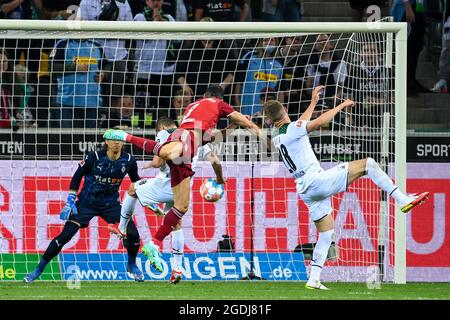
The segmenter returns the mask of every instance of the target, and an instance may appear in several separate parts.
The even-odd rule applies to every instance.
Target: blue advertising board
[[[239,280],[249,274],[251,257],[249,253],[189,253],[183,256],[183,279],[188,280]],[[87,254],[67,253],[60,255],[61,270],[64,280],[78,279],[83,280],[133,280],[126,270],[127,254]],[[254,274],[266,280],[307,280],[306,269],[302,253],[254,253]],[[146,280],[169,280],[174,261],[170,253],[162,253],[163,263],[163,272],[159,273],[151,267],[145,256],[139,254],[136,261],[143,272]]]

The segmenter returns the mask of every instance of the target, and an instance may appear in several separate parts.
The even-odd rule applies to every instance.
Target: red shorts
[[[171,181],[171,186],[173,187],[179,184],[186,178],[190,177],[194,175],[194,171],[192,169],[192,160],[195,155],[197,151],[195,140],[194,132],[190,130],[182,129],[177,129],[169,136],[167,140],[163,145],[173,142],[181,142],[183,146],[183,151],[181,156],[177,159],[171,161],[167,161],[167,165],[168,165],[170,169]]]

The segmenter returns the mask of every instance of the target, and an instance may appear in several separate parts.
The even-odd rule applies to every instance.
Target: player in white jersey
[[[144,165],[143,169],[150,168],[159,168],[160,170],[157,176],[151,179],[143,179],[131,184],[122,204],[121,219],[117,229],[112,225],[109,226],[109,230],[120,237],[124,237],[124,233],[133,213],[137,199],[143,207],[147,207],[159,216],[163,216],[173,205],[174,198],[171,186],[170,171],[164,160],[155,155],[152,161]],[[169,282],[174,284],[178,283],[182,277],[181,265],[184,248],[184,237],[180,222],[171,233],[172,239],[172,252],[175,262]],[[211,163],[218,180],[219,181],[224,181],[221,164],[217,156],[213,151],[211,144],[206,144],[198,149],[197,154],[191,162],[194,170],[199,159],[206,159]],[[175,123],[172,119],[166,117],[162,117],[157,120],[156,129],[157,132],[156,141],[162,145],[177,127]],[[162,202],[165,206],[164,211],[157,205]]]
[[[322,169],[311,147],[308,135],[312,131],[316,130],[330,122],[338,112],[345,108],[353,106],[353,101],[347,100],[313,120],[310,120],[320,95],[323,85],[313,89],[312,101],[308,108],[297,121],[291,123],[285,107],[278,101],[269,101],[264,106],[264,113],[279,130],[279,134],[271,140],[279,151],[285,165],[295,180],[298,194],[307,206],[311,217],[315,224],[319,233],[319,237],[314,250],[311,262],[311,273],[306,285],[307,289],[328,289],[320,281],[321,272],[326,259],[329,248],[335,237],[332,213],[331,197],[337,193],[344,192],[351,183],[362,176],[366,175],[379,187],[395,199],[405,213],[428,198],[429,193],[425,192],[419,195],[408,196],[402,192],[371,157],[341,164],[328,170]]]

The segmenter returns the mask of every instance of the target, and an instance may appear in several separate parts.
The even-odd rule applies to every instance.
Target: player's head
[[[204,97],[207,98],[214,97],[219,99],[223,99],[224,95],[224,89],[219,85],[210,85],[206,90],[204,94]]]
[[[125,143],[123,141],[117,140],[105,140],[105,142],[106,150],[115,153],[120,153]]]
[[[175,121],[167,117],[159,117],[156,123],[156,131],[158,132],[162,130],[166,130],[177,127]]]
[[[264,116],[268,118],[271,122],[275,124],[283,120],[288,120],[289,118],[286,109],[279,101],[275,100],[268,100],[264,105]]]

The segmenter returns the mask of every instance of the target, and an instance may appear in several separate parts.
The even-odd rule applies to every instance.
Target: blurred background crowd
[[[93,128],[120,127],[153,128],[158,117],[164,114],[179,121],[186,105],[201,97],[209,84],[220,84],[226,91],[226,100],[261,126],[265,125],[261,115],[261,104],[270,99],[277,99],[284,103],[293,117],[302,112],[309,103],[311,89],[319,84],[327,86],[319,110],[330,108],[340,99],[350,97],[359,103],[354,114],[344,113],[336,121],[347,126],[380,127],[378,116],[393,104],[394,76],[389,69],[383,68],[383,38],[374,38],[359,46],[358,59],[343,57],[346,38],[341,35],[321,35],[274,38],[219,40],[152,40],[88,39],[0,39],[0,129],[17,130],[23,127],[54,128]],[[373,16],[408,22],[408,38],[407,73],[408,97],[419,99],[425,94],[446,95],[450,72],[450,35],[449,0],[353,0],[349,1],[337,0],[308,1],[303,0],[42,0],[0,0],[0,19],[28,19],[65,20],[69,19],[115,21],[197,21],[201,23],[214,23],[220,21],[254,21],[277,22],[324,21],[373,21]]]

